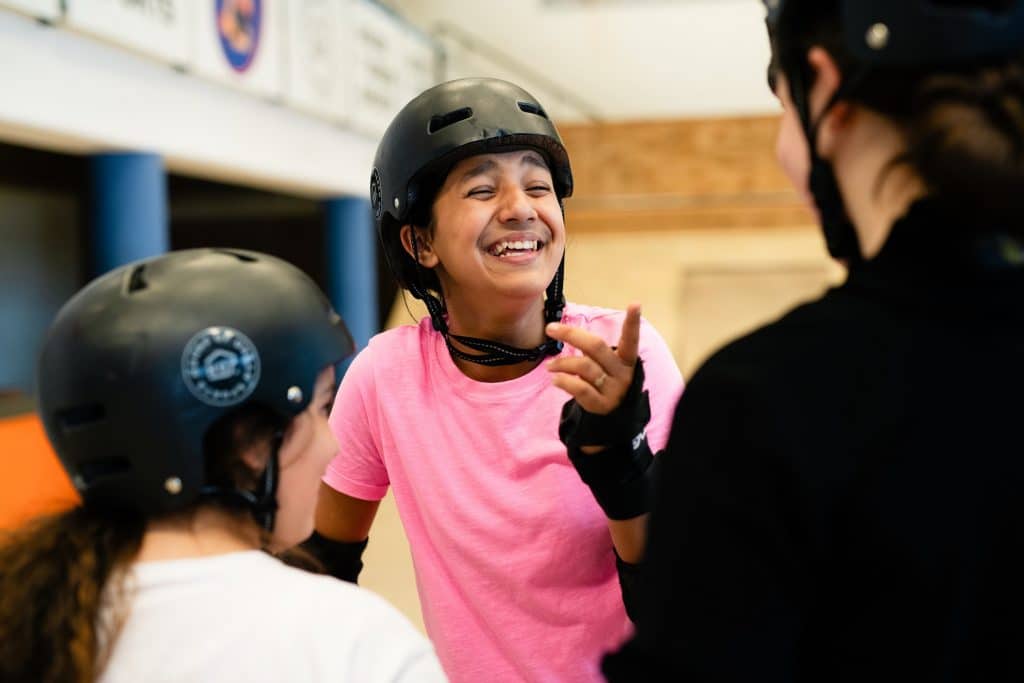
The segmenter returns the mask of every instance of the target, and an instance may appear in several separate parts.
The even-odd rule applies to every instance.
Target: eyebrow
[[[522,158],[522,164],[529,164],[545,170],[550,170],[548,164],[536,154],[531,153],[526,155]]]
[[[459,183],[473,177],[484,174],[496,168],[497,164],[493,159],[487,159],[476,165],[460,175]],[[549,170],[548,165],[537,155],[533,153],[525,154],[521,159],[521,165],[531,165],[545,170]]]
[[[492,159],[487,159],[471,168],[461,175],[459,179],[459,183],[473,177],[480,175],[492,170],[496,167],[496,163]]]

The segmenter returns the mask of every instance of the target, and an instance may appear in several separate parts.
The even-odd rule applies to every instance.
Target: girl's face
[[[565,244],[564,220],[548,166],[538,151],[525,150],[473,156],[458,162],[449,173],[433,205],[434,228],[432,236],[419,232],[421,265],[435,269],[447,300],[462,299],[483,306],[493,305],[505,298],[534,299],[541,295],[552,280],[561,260]]]
[[[775,93],[783,108],[776,140],[776,157],[780,166],[805,203],[813,209],[816,207],[809,189],[810,162],[808,144],[796,107],[791,98],[785,76],[779,73],[776,82]]]
[[[273,531],[271,549],[280,550],[293,546],[307,538],[314,530],[314,516],[320,480],[327,466],[338,450],[338,444],[328,425],[328,416],[334,397],[334,366],[329,366],[320,373],[314,387],[314,395],[305,411],[292,420],[285,434],[279,452],[280,471],[277,494],[278,508]]]

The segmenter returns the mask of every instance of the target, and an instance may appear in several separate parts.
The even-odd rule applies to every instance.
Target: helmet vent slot
[[[233,250],[220,248],[222,249],[214,249],[213,251],[234,257],[240,261],[248,263],[256,262],[258,259],[248,254]]]
[[[518,106],[521,111],[548,119],[549,117],[542,107],[534,103],[522,101],[518,101]]]
[[[123,474],[132,471],[131,463],[123,457],[110,457],[83,462],[78,466],[75,478],[84,483],[85,487],[92,485],[96,480],[115,475]]]
[[[103,421],[106,417],[105,409],[103,404],[92,404],[82,405],[60,411],[56,415],[58,423],[64,432],[73,432],[83,428],[91,426],[96,423]]]
[[[127,291],[128,294],[132,294],[144,290],[149,286],[145,276],[146,265],[144,264],[138,266],[132,270],[128,278]]]
[[[428,134],[434,134],[443,129],[454,124],[467,119],[473,116],[473,110],[469,107],[464,107],[447,113],[442,115],[436,115],[431,117],[428,128]]]

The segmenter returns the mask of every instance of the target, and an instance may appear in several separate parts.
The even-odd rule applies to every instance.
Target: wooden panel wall
[[[773,116],[565,125],[559,127],[573,161],[576,192],[566,206],[573,231],[668,230],[695,228],[772,227],[810,224],[814,220],[776,164],[774,149],[778,119]]]

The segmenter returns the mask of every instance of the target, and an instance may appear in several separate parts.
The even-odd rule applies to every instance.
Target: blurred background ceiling
[[[777,106],[764,81],[769,52],[764,26],[764,9],[760,0],[454,0],[388,0],[387,5],[442,41],[449,62],[445,74],[452,77],[499,72],[524,84],[547,104],[557,120],[628,120],[776,113]]]

